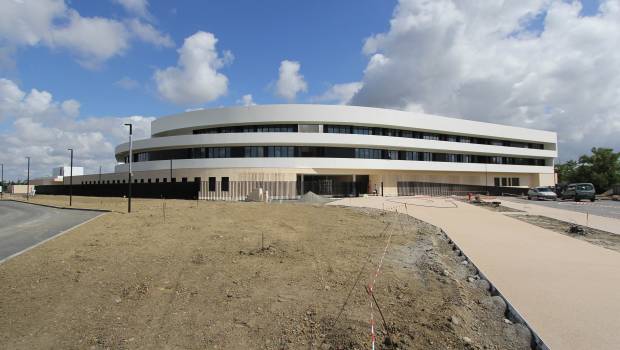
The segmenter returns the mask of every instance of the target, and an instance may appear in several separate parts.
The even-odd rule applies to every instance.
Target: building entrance
[[[301,196],[311,190],[314,194],[338,197],[348,197],[357,196],[368,193],[369,179],[369,175],[307,175],[297,174],[297,184],[298,192]]]

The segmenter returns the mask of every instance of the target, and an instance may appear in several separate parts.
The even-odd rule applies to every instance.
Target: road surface
[[[84,222],[101,214],[101,212],[93,211],[73,210],[59,209],[12,201],[0,201],[0,262],[9,257]]]

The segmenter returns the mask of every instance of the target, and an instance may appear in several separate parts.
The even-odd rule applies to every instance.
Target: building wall
[[[28,190],[28,187],[32,192],[33,187],[31,184],[29,188],[27,185],[9,185],[8,189],[8,193],[17,194],[26,194]]]

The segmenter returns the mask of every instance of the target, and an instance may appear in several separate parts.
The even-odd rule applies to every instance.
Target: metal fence
[[[478,194],[487,194],[496,196],[508,194],[509,195],[527,195],[528,188],[504,187],[469,185],[425,182],[397,182],[397,191],[399,196],[412,196],[417,195],[438,196],[461,195],[465,195],[469,193]]]
[[[211,184],[211,189],[209,186],[209,181],[202,181],[200,185],[199,198],[207,200],[241,201],[246,199],[249,193],[256,189],[261,188],[265,191],[269,191],[269,197],[273,199],[298,199],[296,181],[229,181],[227,190],[222,185],[222,181],[216,181]]]

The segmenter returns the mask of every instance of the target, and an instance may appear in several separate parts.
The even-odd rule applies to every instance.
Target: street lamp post
[[[129,166],[128,179],[129,181],[128,186],[128,213],[131,213],[131,205],[132,183],[132,124],[130,123],[125,123],[124,125],[129,127]]]
[[[3,175],[3,171],[4,165],[2,162],[1,166],[1,170],[0,187],[0,199],[4,198],[3,197],[3,194],[5,190],[4,186]]]
[[[74,150],[71,148],[67,149],[70,151],[70,184],[69,190],[70,188],[70,198],[69,205],[72,206],[72,179],[73,161],[73,154]]]
[[[30,165],[30,157],[28,156],[26,157],[27,161],[27,189],[26,194],[27,202],[29,199],[29,188],[30,184],[29,183]]]

